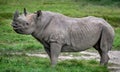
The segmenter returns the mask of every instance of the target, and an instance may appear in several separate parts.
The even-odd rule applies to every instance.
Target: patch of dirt
[[[94,59],[95,59],[99,61],[100,59],[100,57],[98,53],[94,52],[83,51],[81,52],[80,52],[76,55],[78,56],[73,55],[72,53],[62,54],[59,56],[59,60],[73,59],[80,59],[78,60],[83,59],[87,60]],[[107,54],[109,54],[110,60],[109,61],[110,65],[108,65],[108,70],[109,68],[110,72],[120,72],[120,51],[111,51]],[[28,53],[25,55],[32,56],[42,57],[45,58],[49,56],[46,54],[31,54]]]
[[[61,55],[60,55],[58,60],[74,59],[76,59],[81,60],[79,59],[83,60],[87,60],[94,59],[98,61],[100,60],[100,57],[98,53],[97,52],[89,51],[83,51],[79,52],[75,53],[76,52],[70,53],[72,52],[61,53]],[[120,72],[120,51],[109,51],[109,53],[108,53],[110,58],[108,68],[110,71],[111,72]],[[45,53],[35,53],[37,54],[29,53],[24,53],[24,54],[25,55],[30,56],[34,56],[39,57],[48,58],[48,55]],[[12,55],[22,55],[23,53],[21,53],[15,52],[17,53],[13,52],[15,53],[7,53],[8,56],[9,54]],[[1,52],[0,54],[1,56]]]

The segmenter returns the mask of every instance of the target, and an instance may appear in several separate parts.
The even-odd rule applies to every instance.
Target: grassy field
[[[0,52],[3,51],[16,51],[37,50],[41,50],[42,47],[43,46],[30,36],[27,36],[16,34],[13,30],[11,26],[12,18],[12,16],[15,11],[15,10],[19,10],[22,13],[24,7],[26,7],[29,12],[34,12],[40,9],[43,10],[45,10],[57,12],[64,14],[68,16],[75,17],[81,17],[93,15],[94,16],[101,17],[105,19],[114,27],[116,34],[113,47],[114,50],[120,50],[120,27],[120,10],[119,5],[116,5],[116,3],[109,4],[111,3],[105,5],[100,2],[96,6],[95,2],[97,3],[97,1],[91,1],[89,3],[84,0],[51,0],[36,0],[32,1],[28,0],[0,0]],[[90,0],[86,0],[88,1]]]
[[[90,16],[90,15],[103,18],[107,21],[114,27],[116,35],[115,34],[115,38],[113,46],[113,50],[120,50],[120,1],[118,1],[116,0],[115,2],[111,0],[101,0],[99,3],[99,0],[33,0],[0,0],[0,53],[15,52],[43,52],[44,50],[42,45],[38,42],[32,36],[28,35],[20,35],[15,33],[12,28],[11,25],[13,13],[17,10],[18,10],[22,13],[23,12],[23,8],[26,7],[29,12],[34,12],[38,10],[42,10],[49,11],[58,12],[68,16],[75,17],[81,17]],[[84,61],[86,62],[80,61],[75,60],[73,64],[71,60],[61,62],[57,65],[60,65],[54,69],[49,68],[49,61],[45,59],[39,59],[35,57],[17,56],[16,55],[11,57],[12,56],[8,56],[0,55],[0,70],[1,70],[4,72],[10,71],[13,72],[17,72],[15,71],[22,72],[33,72],[33,71],[37,72],[42,70],[46,70],[42,72],[47,72],[47,70],[53,72],[50,70],[54,70],[54,72],[59,72],[57,71],[64,72],[79,72],[80,70],[84,70],[80,72],[106,72],[108,71],[107,68],[104,68],[96,65],[96,61],[95,64],[89,62],[92,62],[90,61]],[[4,68],[6,66],[9,68]],[[83,64],[84,62],[85,64],[85,65]],[[71,70],[72,68],[74,69],[72,70]],[[74,70],[75,67],[76,70]],[[83,71],[86,70],[88,71]],[[27,63],[28,61],[28,65]],[[26,69],[27,67],[27,71]],[[105,1],[107,2],[104,2]],[[37,62],[39,63],[36,63]]]
[[[50,62],[47,58],[31,57],[25,56],[24,54],[22,55],[9,55],[11,54],[7,55],[8,54],[1,56],[0,57],[0,72],[109,72],[106,67],[102,66],[99,66],[99,63],[94,60],[84,61],[86,60],[71,60],[59,61],[58,65],[54,68],[50,67]]]
[[[94,16],[101,17],[105,19],[114,27],[116,34],[113,46],[113,50],[120,50],[120,27],[120,10],[119,5],[111,4],[102,5],[101,6],[102,2],[97,5],[93,2],[90,1],[89,3],[84,0],[33,0],[35,1],[27,0],[0,0],[0,51],[17,51],[36,50],[41,50],[42,46],[33,38],[31,36],[27,36],[16,34],[13,30],[11,26],[12,18],[12,16],[15,11],[15,10],[19,10],[22,13],[24,7],[26,7],[29,12],[34,12],[40,9],[43,10],[58,12],[64,14],[68,16],[75,17],[81,17],[93,15]]]

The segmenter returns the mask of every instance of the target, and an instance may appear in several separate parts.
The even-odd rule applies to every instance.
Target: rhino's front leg
[[[51,43],[50,46],[51,59],[51,66],[54,67],[57,63],[58,57],[61,51],[61,47],[63,46],[57,43]]]

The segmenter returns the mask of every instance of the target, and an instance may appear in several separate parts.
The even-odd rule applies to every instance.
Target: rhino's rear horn
[[[27,13],[26,8],[24,8],[24,14],[26,17]]]
[[[19,16],[19,11],[17,9],[16,12],[14,14],[14,20],[18,18]]]
[[[37,10],[37,17],[39,17],[42,13],[40,9],[38,12]]]

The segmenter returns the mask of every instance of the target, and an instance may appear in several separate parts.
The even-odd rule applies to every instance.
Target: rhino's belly
[[[79,40],[81,39],[77,40],[73,39],[75,40],[73,40],[68,44],[63,46],[61,51],[64,52],[72,52],[83,51],[92,47],[96,44],[99,38],[99,36],[96,37],[94,38],[95,37],[91,38],[86,38]]]
[[[74,52],[83,51],[92,47],[92,46],[80,47],[67,46],[63,46],[61,50],[63,52]]]

